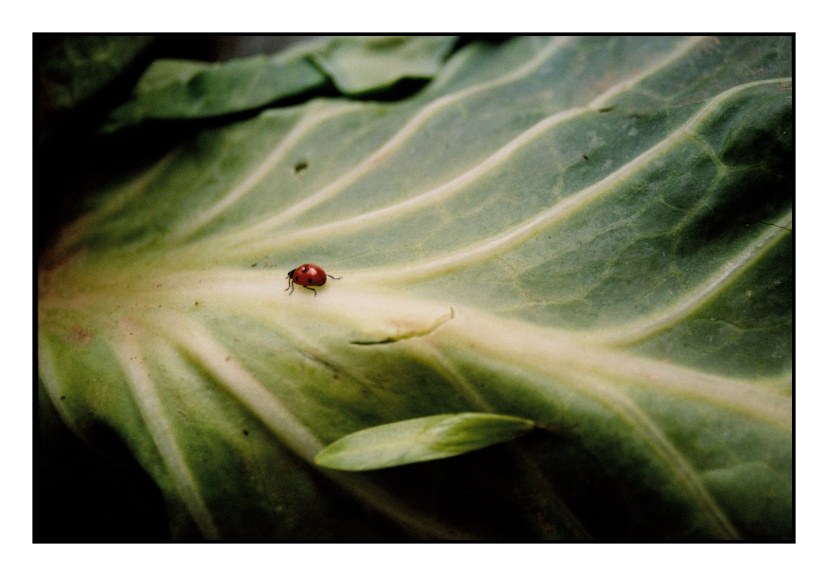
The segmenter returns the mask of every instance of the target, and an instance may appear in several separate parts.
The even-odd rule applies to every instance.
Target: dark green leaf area
[[[694,266],[685,268],[675,264],[677,245],[716,182],[717,164],[690,141],[669,152],[669,166],[655,166],[610,189],[606,197],[592,203],[589,210],[576,212],[556,226],[530,240],[514,254],[514,258],[488,262],[483,267],[488,269],[478,276],[486,279],[476,292],[492,292],[491,302],[509,300],[524,301],[528,295],[531,303],[515,310],[511,313],[538,322],[549,321],[558,325],[584,326],[607,324],[638,318],[662,307],[667,296],[685,291],[690,275],[708,276],[727,255],[693,255]]]
[[[703,477],[708,488],[731,516],[739,521],[745,538],[753,541],[772,540],[793,540],[793,515],[790,509],[790,503],[793,497],[791,481],[786,479],[761,461],[740,464],[706,473]]]
[[[656,359],[670,358],[672,362],[707,370],[712,370],[731,376],[754,378],[784,378],[791,366],[793,340],[792,311],[793,285],[793,241],[788,232],[788,237],[767,252],[766,257],[760,260],[712,301],[695,312],[683,321],[653,336],[636,347],[640,352]],[[768,229],[770,225],[756,225]]]
[[[793,140],[792,93],[789,85],[781,83],[764,85],[725,102],[716,118],[699,131],[699,135],[716,147],[721,149],[721,160],[729,166],[759,166],[769,163],[776,163],[781,159],[786,159],[791,152]]]
[[[379,469],[453,456],[516,438],[534,429],[534,422],[520,418],[480,413],[467,413],[451,415],[438,415],[393,423],[363,430],[339,439],[317,455],[314,461],[320,466],[352,471]]]
[[[527,474],[536,479],[545,477],[549,483],[530,485],[535,492],[550,491],[566,508],[558,527],[567,526],[576,539],[594,538],[599,541],[709,539],[730,538],[733,534],[717,525],[717,520],[699,506],[699,482],[689,485],[683,471],[661,455],[654,454],[653,439],[641,436],[639,431],[612,407],[590,398],[574,397],[568,388],[548,381],[545,396],[535,395],[532,390],[505,384],[506,379],[494,376],[495,387],[486,389],[488,399],[526,408],[534,406],[536,410],[573,411],[566,421],[576,420],[578,426],[569,431],[532,434],[520,440],[520,449],[531,458],[531,470],[525,470],[511,462],[509,477]]]
[[[706,505],[719,516],[726,517],[741,538],[752,540],[786,540],[792,538],[792,513],[790,507],[793,479],[790,461],[791,440],[787,430],[756,422],[742,416],[723,412],[716,407],[696,402],[687,402],[681,411],[670,410],[658,394],[632,391],[641,406],[645,408],[672,444],[681,450],[681,460],[692,472],[688,480],[701,487],[709,496]]]
[[[132,431],[143,425],[140,413],[128,389],[107,384],[123,376],[116,363],[101,364],[98,360],[102,354],[111,354],[111,346],[97,334],[101,327],[66,315],[63,320],[72,328],[65,330],[56,329],[55,334],[45,331],[39,332],[39,349],[44,352],[40,365],[47,364],[47,359],[62,358],[61,368],[78,376],[68,377],[56,383],[50,383],[54,388],[48,390],[53,398],[58,397],[55,407],[71,429],[86,441],[95,446],[95,436],[103,427],[118,431],[122,426],[127,432],[121,441],[134,451],[133,438],[140,446],[138,458],[152,458],[154,463],[159,455],[150,442],[146,443]],[[154,476],[154,464],[150,464],[149,473]]]
[[[336,541],[406,537],[384,519],[356,505],[280,442],[271,430],[234,399],[224,388],[204,384],[211,381],[203,366],[189,360],[177,361],[173,369],[162,360],[175,350],[162,339],[152,339],[154,348],[161,356],[144,358],[140,361],[149,377],[164,383],[150,391],[109,385],[123,374],[116,362],[94,369],[94,357],[106,352],[111,346],[96,335],[96,327],[76,324],[76,329],[59,337],[42,336],[41,349],[58,358],[71,343],[83,342],[82,352],[73,355],[60,367],[80,376],[61,382],[54,395],[60,399],[56,407],[63,416],[70,415],[69,426],[101,452],[113,454],[113,446],[145,463],[146,471],[163,491],[174,540],[278,540],[283,539]],[[176,435],[172,449],[136,433],[148,418],[163,418],[169,427],[182,431]],[[355,535],[350,525],[358,517],[362,529]],[[146,410],[151,404],[157,411],[150,415]],[[198,485],[197,497],[189,488]],[[176,467],[168,464],[180,457]]]
[[[600,387],[558,379],[520,381],[501,364],[469,354],[458,368],[466,379],[481,383],[478,391],[502,410],[538,418],[540,414],[557,414],[553,421],[577,423],[577,427],[564,433],[534,434],[520,441],[521,449],[531,454],[534,465],[549,479],[557,496],[564,500],[582,529],[598,540],[649,539],[713,539],[754,538],[787,539],[792,535],[781,527],[790,525],[790,508],[785,508],[791,481],[789,430],[756,420],[713,403],[684,399],[678,404],[670,393],[617,384],[621,395],[605,394]],[[778,500],[767,496],[764,488],[738,487],[738,477],[730,477],[734,484],[715,491],[708,485],[708,478],[750,462],[766,463],[775,482]],[[766,518],[763,523],[769,531],[760,536],[743,513],[737,513],[725,499],[730,495],[726,490],[754,491],[752,496],[775,506],[776,518]],[[771,534],[771,525],[780,531]]]
[[[474,269],[475,278],[466,278],[466,283],[487,279],[477,291],[476,300],[491,289],[491,302],[499,301],[517,315],[537,321],[548,320],[560,325],[612,324],[650,313],[686,294],[702,290],[727,267],[735,254],[748,256],[769,226],[790,226],[784,222],[791,207],[790,163],[788,97],[774,92],[765,99],[781,111],[767,119],[744,105],[715,111],[699,133],[703,138],[723,121],[729,137],[709,144],[722,148],[721,156],[693,137],[675,145],[660,158],[617,185],[608,184],[606,197],[592,204],[589,212],[575,213],[553,229],[527,242],[512,258],[485,264],[486,270]],[[725,165],[723,157],[728,154],[727,143],[747,133],[765,135],[751,141],[755,147],[748,163]],[[517,308],[503,301],[508,300],[522,301],[528,293],[534,303]]]
[[[162,495],[156,486],[118,441],[115,432],[98,427],[94,451],[82,442],[67,428],[40,382],[38,387],[36,473],[33,488],[34,494],[33,541],[43,543],[98,542],[154,542],[170,540],[170,529]],[[63,405],[69,400],[65,394],[56,400]],[[107,450],[107,457],[102,456],[103,450]],[[103,438],[111,439],[105,444]]]
[[[136,58],[150,46],[154,38],[145,36],[107,36],[73,35],[49,36],[36,36],[36,52],[37,80],[49,107],[56,109],[66,109],[73,108],[87,101],[113,82]]]

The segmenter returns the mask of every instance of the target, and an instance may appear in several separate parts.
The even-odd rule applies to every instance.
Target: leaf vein
[[[113,351],[123,369],[126,383],[137,404],[148,431],[175,483],[178,491],[187,508],[192,515],[203,535],[209,539],[220,539],[219,531],[201,495],[185,455],[177,443],[170,423],[164,413],[163,406],[144,363],[140,360],[144,354],[138,341],[139,329],[130,322],[122,320],[118,327],[118,340],[113,342]]]

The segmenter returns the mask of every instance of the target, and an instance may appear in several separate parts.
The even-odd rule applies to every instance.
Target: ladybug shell
[[[288,273],[288,277],[296,284],[307,287],[320,286],[324,285],[327,280],[327,275],[322,268],[312,264],[304,264]]]

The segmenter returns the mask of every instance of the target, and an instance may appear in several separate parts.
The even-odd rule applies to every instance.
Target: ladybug
[[[329,277],[337,280],[342,278],[329,275],[320,267],[316,265],[306,263],[288,272],[287,277],[289,281],[289,286],[285,291],[290,290],[291,295],[294,288],[294,284],[302,286],[312,291],[316,296],[316,291],[312,286],[320,286],[324,285]]]

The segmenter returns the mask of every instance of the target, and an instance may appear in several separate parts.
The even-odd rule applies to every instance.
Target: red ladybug
[[[312,286],[321,286],[325,284],[328,277],[335,279],[341,279],[341,277],[328,276],[325,271],[319,266],[312,264],[304,264],[286,274],[289,281],[289,286],[285,291],[290,290],[291,295],[294,288],[294,284],[302,286],[314,292],[316,296],[316,291]]]

